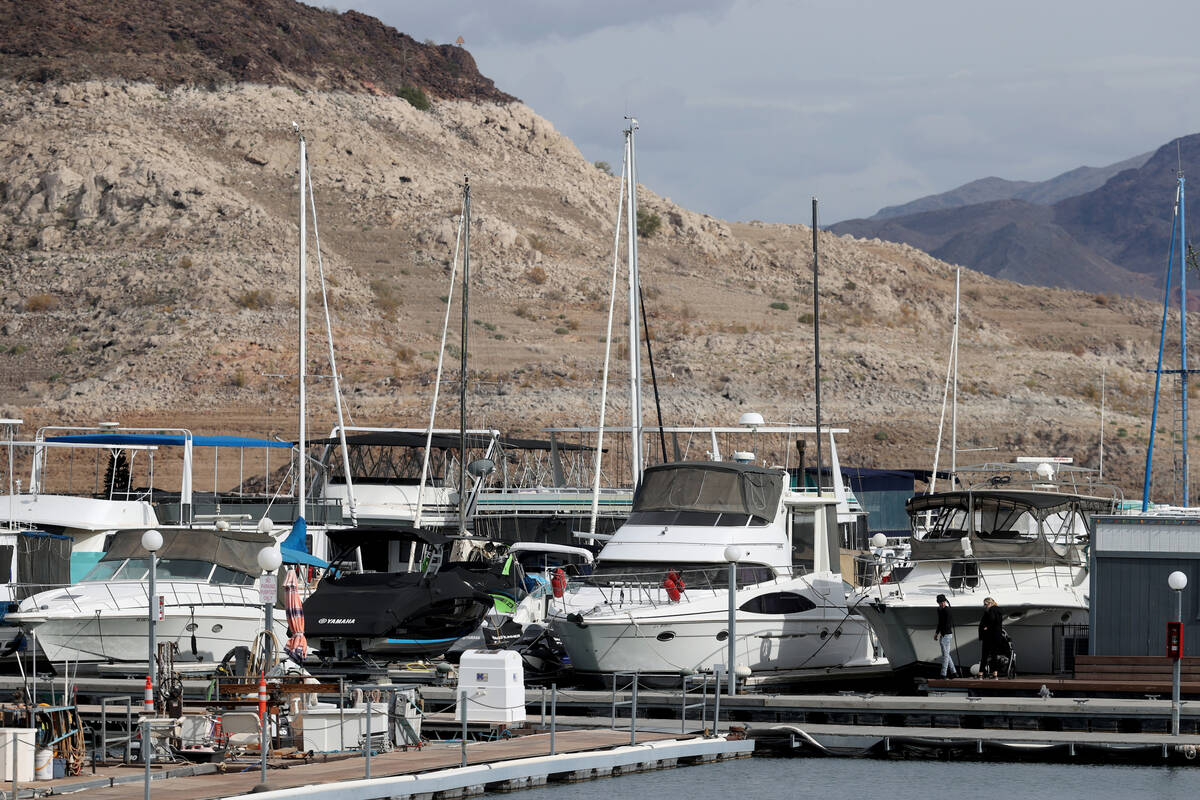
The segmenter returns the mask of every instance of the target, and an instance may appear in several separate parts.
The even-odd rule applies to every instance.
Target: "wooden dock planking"
[[[248,793],[260,782],[259,762],[230,764],[224,774],[166,778],[152,782],[152,796],[157,800],[213,800]],[[360,756],[345,759],[307,764],[287,761],[285,769],[269,769],[268,784],[273,790],[364,779],[365,759]],[[461,752],[458,746],[435,746],[419,750],[397,751],[372,756],[371,777],[378,778],[457,767],[461,764]],[[468,764],[488,763],[549,754],[549,734],[535,734],[467,745]],[[566,753],[610,748],[629,744],[629,732],[604,729],[558,731],[555,740],[555,752]],[[141,781],[86,790],[80,797],[84,800],[125,800],[141,792]],[[637,741],[644,742],[681,738],[678,734],[639,732]]]

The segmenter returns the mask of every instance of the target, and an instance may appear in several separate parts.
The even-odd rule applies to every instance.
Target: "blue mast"
[[[1169,303],[1172,266],[1176,231],[1180,208],[1180,197],[1179,193],[1182,189],[1182,176],[1180,176],[1180,185],[1178,190],[1172,223],[1170,246],[1168,257],[1165,282],[1163,314],[1160,332],[1160,344],[1156,369],[1155,389],[1143,484],[1142,512],[1148,511],[1151,484],[1151,469],[1157,420],[1160,389],[1163,370],[1163,360]]]
[[[1188,418],[1188,383],[1189,373],[1187,357],[1187,322],[1188,300],[1186,288],[1186,253],[1187,247],[1186,228],[1185,179],[1181,169],[1178,174],[1178,209],[1180,256],[1180,285],[1181,307],[1180,321],[1181,333],[1181,397],[1183,504],[1186,508],[1189,504],[1189,477],[1188,444],[1189,433]]]

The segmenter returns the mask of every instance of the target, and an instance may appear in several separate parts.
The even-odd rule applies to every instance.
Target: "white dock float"
[[[396,798],[413,798],[417,800],[449,799],[477,795],[494,790],[512,790],[543,785],[549,780],[579,781],[616,775],[674,767],[682,760],[692,759],[701,762],[752,755],[755,745],[751,739],[698,738],[681,740],[666,740],[600,750],[533,757],[368,780],[355,780],[231,796],[225,800],[389,800]]]

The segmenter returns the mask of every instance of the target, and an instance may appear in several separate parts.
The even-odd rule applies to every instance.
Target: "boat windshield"
[[[159,559],[156,565],[156,580],[179,580],[244,585],[253,584],[254,577],[200,560],[182,559]],[[103,561],[96,564],[81,581],[98,581],[121,580],[138,581],[148,579],[149,567],[149,560],[143,558]]]
[[[607,561],[597,563],[591,576],[586,579],[585,584],[604,587],[649,586],[661,585],[669,575],[683,580],[684,587],[698,589],[728,589],[728,564],[684,563],[660,564],[641,562]],[[769,565],[738,563],[737,568],[737,585],[743,587],[772,580],[776,577]]]
[[[783,486],[783,475],[761,470],[742,470],[704,464],[677,464],[647,471],[633,501],[633,512],[640,515],[649,512],[700,512],[707,515],[728,515],[733,524],[745,524],[746,515],[768,523],[776,514]]]

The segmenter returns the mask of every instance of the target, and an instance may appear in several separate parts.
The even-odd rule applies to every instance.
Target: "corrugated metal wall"
[[[1183,618],[1185,625],[1185,655],[1200,655],[1200,627],[1197,623],[1197,597],[1200,592],[1200,560],[1181,561],[1172,559],[1120,556],[1100,556],[1095,560],[1092,580],[1090,653],[1097,655],[1164,655],[1166,621],[1176,618],[1176,593],[1168,588],[1167,579],[1171,571],[1179,570],[1188,575],[1188,588],[1183,591]]]
[[[1185,655],[1200,656],[1200,519],[1176,519],[1156,517],[1101,517],[1096,519],[1091,551],[1089,653],[1096,655],[1164,656],[1166,622],[1175,619],[1178,597],[1166,584],[1170,573],[1177,570],[1188,576],[1188,584],[1182,593],[1183,619],[1185,627]]]

